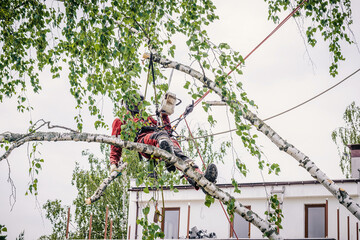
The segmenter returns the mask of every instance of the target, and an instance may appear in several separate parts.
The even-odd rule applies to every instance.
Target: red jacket
[[[119,161],[122,154],[122,148],[111,145],[110,160],[110,164],[117,164]],[[125,124],[127,123],[117,118],[113,121],[112,128],[112,135],[117,137],[122,135],[121,134],[121,126]],[[142,122],[144,126],[157,126],[157,121],[150,116],[149,116],[147,120],[141,119],[134,117],[134,118],[130,120],[136,122],[140,121]],[[170,120],[169,119],[168,115],[164,114],[162,114],[162,120],[165,127],[165,130],[171,130]],[[138,138],[139,138],[148,133],[143,133],[138,136]]]

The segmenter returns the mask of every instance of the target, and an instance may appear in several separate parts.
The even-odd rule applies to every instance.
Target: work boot
[[[165,165],[166,168],[168,172],[175,172],[176,171],[176,167],[172,164],[166,162]]]
[[[159,141],[159,148],[164,150],[172,154],[174,153],[172,142],[168,139],[163,139]],[[166,162],[166,167],[169,172],[173,172],[177,170],[176,169],[174,165],[172,164],[170,164]]]
[[[216,183],[216,181],[218,174],[217,168],[215,164],[210,164],[207,168],[205,172],[204,177],[209,181],[213,183]],[[200,188],[194,180],[186,176],[185,177],[192,186],[197,190]],[[201,174],[203,174],[203,173],[199,168],[199,167],[195,165],[195,171]],[[206,193],[204,189],[202,189],[204,193]]]
[[[213,183],[216,183],[216,181],[218,174],[217,168],[215,164],[211,163],[207,168],[205,172],[204,177],[209,181]]]
[[[163,139],[159,141],[159,148],[164,150],[172,154],[173,154],[173,147],[171,141],[168,139]]]

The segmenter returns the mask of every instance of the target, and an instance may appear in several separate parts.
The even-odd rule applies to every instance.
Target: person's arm
[[[157,121],[151,116],[150,115],[147,119],[147,125],[148,123],[151,127],[151,124],[153,126],[157,126]]]
[[[110,159],[110,163],[111,165],[113,164],[118,165],[119,162],[122,154],[122,148],[111,145]],[[117,118],[113,121],[112,128],[112,136],[116,136],[117,137],[121,135],[121,127],[123,123],[122,122],[119,118]]]
[[[161,114],[161,115],[165,130],[171,130],[171,125],[170,120],[168,115],[164,113]]]

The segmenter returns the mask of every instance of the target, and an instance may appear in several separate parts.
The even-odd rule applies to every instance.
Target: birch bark
[[[232,196],[228,193],[223,191],[214,184],[208,181],[203,175],[195,171],[193,167],[178,157],[156,147],[144,144],[121,140],[121,139],[111,136],[97,134],[81,133],[74,132],[70,133],[46,132],[36,132],[30,135],[28,134],[17,134],[8,132],[6,133],[0,134],[0,143],[9,142],[15,145],[19,142],[42,141],[69,141],[94,142],[110,144],[115,146],[149,154],[156,157],[160,157],[167,162],[175,165],[175,167],[188,176],[196,181],[198,185],[202,187],[210,195],[226,204],[234,201],[235,206],[234,211],[254,225],[266,236],[270,239],[283,239],[277,232],[275,228],[271,226],[269,222],[261,218],[254,212],[246,208]],[[109,180],[105,179],[104,182]],[[110,176],[111,179],[114,176]]]
[[[321,183],[331,194],[357,218],[360,220],[360,205],[353,200],[346,191],[333,182],[325,173],[318,168],[314,162],[310,160],[311,159],[294,146],[286,141],[269,126],[248,109],[247,111],[243,111],[244,117],[247,120],[259,131],[268,137],[280,150],[285,152],[294,158],[299,164],[301,166],[309,172],[311,176]],[[185,73],[197,79],[201,82],[208,88],[212,90],[223,99],[222,100],[226,102],[228,100],[222,93],[222,89],[216,86],[215,82],[211,80],[198,71],[195,70],[190,67],[174,61],[160,57],[156,54],[154,61],[167,68],[173,68]],[[244,109],[244,105],[237,101],[238,108]]]
[[[106,178],[103,181],[92,196],[89,198],[85,199],[85,203],[88,205],[89,205],[100,199],[106,189],[110,184],[110,183],[118,177],[121,176],[123,170],[126,168],[127,164],[128,163],[123,163],[122,165],[118,167],[116,171],[114,171]]]

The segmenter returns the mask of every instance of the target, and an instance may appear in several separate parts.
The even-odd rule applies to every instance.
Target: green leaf
[[[150,208],[148,206],[146,207],[142,210],[144,215],[148,215],[149,214]]]
[[[216,202],[215,201],[215,199],[211,196],[207,194],[206,193],[205,202],[204,204],[208,207],[210,207],[212,203]]]

